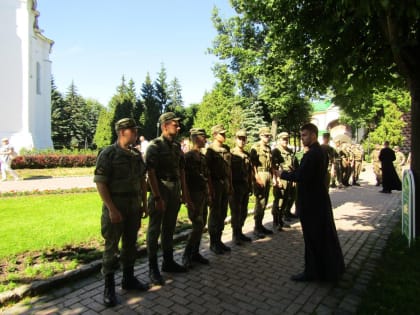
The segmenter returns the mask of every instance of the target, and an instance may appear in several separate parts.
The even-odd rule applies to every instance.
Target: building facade
[[[38,19],[39,13],[36,9],[37,5],[37,0],[0,0],[0,19],[2,23],[0,30],[0,40],[2,44],[0,51],[0,61],[1,65],[0,78],[0,138],[8,137],[17,151],[23,148],[30,149],[37,149],[52,148],[51,131],[51,62],[49,58],[53,41],[43,36],[38,26]]]

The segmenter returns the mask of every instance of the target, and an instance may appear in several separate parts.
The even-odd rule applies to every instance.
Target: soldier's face
[[[289,142],[289,139],[287,138],[282,138],[280,142],[280,143],[283,147],[287,147]]]
[[[239,136],[241,137],[236,137],[236,143],[237,147],[242,148],[244,148],[246,144],[247,140],[247,138],[245,137]]]
[[[266,134],[262,135],[260,137],[262,141],[266,144],[270,141],[271,136]]]
[[[224,143],[226,139],[226,137],[225,133],[217,133],[215,137],[216,140],[221,143]]]
[[[180,125],[178,121],[173,120],[165,124],[165,129],[168,134],[168,135],[172,136],[176,136],[178,133],[180,129]]]

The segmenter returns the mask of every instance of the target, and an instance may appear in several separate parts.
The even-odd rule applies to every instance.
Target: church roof
[[[315,101],[311,103],[314,113],[320,112],[324,112],[328,110],[331,107],[332,103],[330,100],[323,100],[319,101]]]

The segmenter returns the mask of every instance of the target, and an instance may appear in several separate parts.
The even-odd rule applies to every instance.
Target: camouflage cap
[[[267,135],[271,136],[271,132],[269,127],[263,127],[259,129],[259,135]]]
[[[167,113],[163,113],[159,118],[159,123],[162,124],[173,120],[178,121],[182,118],[176,117],[175,113],[171,112],[165,112]]]
[[[139,128],[133,118],[125,118],[118,120],[115,124],[115,130],[117,131],[123,129]]]
[[[237,137],[247,137],[247,135],[246,130],[240,129],[242,130],[238,130],[235,135]]]
[[[277,137],[277,139],[282,139],[289,138],[289,134],[286,132],[281,132]]]
[[[218,124],[218,125],[213,126],[211,129],[212,134],[222,134],[226,133],[226,131],[223,125],[222,124]]]
[[[205,130],[201,128],[193,128],[191,129],[190,130],[190,135],[193,136],[203,136],[207,138],[208,138],[208,135],[207,135]]]

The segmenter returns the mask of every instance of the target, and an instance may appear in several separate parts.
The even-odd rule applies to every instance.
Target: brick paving
[[[303,255],[304,247],[300,225],[297,221],[286,232],[277,232],[271,236],[242,246],[232,246],[232,253],[218,256],[208,250],[208,239],[203,240],[202,251],[210,260],[210,266],[197,266],[186,274],[176,275],[163,273],[168,283],[164,286],[153,286],[150,291],[142,293],[130,293],[123,291],[117,285],[117,293],[120,303],[114,308],[105,308],[102,304],[103,283],[99,273],[68,283],[58,288],[53,288],[42,295],[26,299],[3,311],[6,314],[186,314],[354,314],[379,258],[388,236],[400,217],[400,193],[380,194],[375,186],[371,170],[368,166],[366,172],[362,173],[361,187],[351,187],[341,190],[332,190],[331,194],[336,224],[345,259],[347,270],[340,282],[335,285],[324,283],[295,283],[290,280],[290,275],[300,272],[303,267]],[[146,258],[140,258],[137,263],[135,273],[142,281],[148,281],[148,271]],[[252,236],[253,220],[251,215],[247,220],[244,230]],[[231,243],[231,230],[227,225],[223,236],[224,242]],[[176,259],[180,261],[184,244],[179,244],[176,253]],[[265,225],[271,227],[271,215],[268,210],[265,215]],[[117,273],[117,284],[121,283],[121,273]]]

